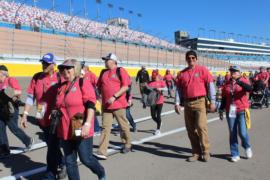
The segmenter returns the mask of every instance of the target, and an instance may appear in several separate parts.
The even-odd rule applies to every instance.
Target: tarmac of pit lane
[[[240,147],[242,159],[236,163],[232,163],[228,161],[229,153],[229,142],[228,127],[226,121],[222,122],[217,118],[218,114],[209,114],[207,119],[212,120],[208,126],[212,157],[208,163],[200,162],[189,163],[184,160],[190,156],[190,145],[185,128],[183,117],[183,113],[180,115],[173,113],[173,99],[166,99],[163,109],[163,113],[168,113],[162,117],[163,125],[161,129],[162,133],[159,137],[153,135],[156,125],[152,119],[146,118],[150,116],[149,108],[143,109],[141,104],[138,98],[136,98],[131,111],[135,120],[148,119],[137,124],[138,132],[132,133],[133,151],[124,155],[113,149],[115,146],[119,146],[120,140],[119,134],[111,134],[111,154],[107,161],[100,161],[105,168],[108,180],[172,180],[179,179],[188,180],[199,179],[203,180],[220,179],[236,180],[269,179],[269,169],[270,157],[268,154],[270,136],[269,131],[270,124],[269,117],[270,113],[269,109],[261,109],[251,111],[252,125],[250,132],[251,143],[254,155],[252,159],[248,160],[244,158],[245,156],[243,149]],[[17,176],[23,175],[25,179],[41,180],[46,164],[46,146],[26,153],[16,154],[4,159],[0,159],[0,178],[5,179],[13,179]],[[42,133],[31,117],[29,127],[25,130],[27,134],[36,139],[35,144],[42,145]],[[81,180],[96,179],[98,178],[83,165],[79,165]],[[8,131],[9,140],[11,147],[23,147],[23,144],[12,134]],[[25,91],[30,78],[18,78]],[[138,88],[134,83],[133,88],[134,96],[139,97]],[[98,146],[98,136],[94,138],[94,144]]]

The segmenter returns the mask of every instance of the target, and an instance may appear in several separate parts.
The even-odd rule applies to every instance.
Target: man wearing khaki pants
[[[184,115],[186,127],[191,144],[192,150],[192,156],[187,159],[187,161],[192,162],[197,161],[201,157],[204,162],[208,162],[210,158],[209,147],[209,142],[207,125],[206,106],[206,97],[209,93],[210,103],[210,111],[213,112],[215,111],[215,88],[213,83],[213,79],[206,67],[197,65],[197,55],[195,51],[188,51],[186,54],[186,60],[188,67],[181,71],[177,83],[177,90],[175,104],[175,110],[179,115],[180,111],[180,104],[184,104]]]
[[[128,105],[126,98],[126,92],[128,89],[128,85],[130,84],[130,80],[128,74],[125,69],[121,67],[121,68],[117,67],[117,58],[115,54],[110,53],[105,57],[101,57],[105,62],[106,69],[102,70],[100,74],[99,79],[97,83],[98,88],[102,97],[102,106],[103,110],[102,119],[102,132],[100,138],[100,143],[98,151],[94,155],[101,159],[107,159],[107,151],[109,143],[109,139],[112,125],[113,117],[115,117],[119,124],[122,132],[121,133],[122,142],[125,144],[122,150],[123,153],[128,153],[131,148],[131,138],[128,121],[127,121],[125,112]]]

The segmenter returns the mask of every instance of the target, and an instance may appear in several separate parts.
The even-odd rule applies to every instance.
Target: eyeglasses
[[[189,59],[195,60],[197,58],[194,56],[190,56],[186,58]]]

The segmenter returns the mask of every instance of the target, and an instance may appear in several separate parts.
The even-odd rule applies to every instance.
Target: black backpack
[[[119,80],[122,81],[121,71],[120,73],[120,71],[121,67],[117,67],[116,72],[116,74]],[[131,94],[131,86],[129,86],[129,88],[126,92],[126,98],[128,98]],[[107,69],[103,69],[100,74],[99,78],[102,78],[103,74],[107,71],[109,70]]]
[[[15,114],[13,113],[15,113],[15,109],[18,109],[11,98],[5,93],[4,89],[0,91],[0,116],[2,120],[7,121],[11,119]]]

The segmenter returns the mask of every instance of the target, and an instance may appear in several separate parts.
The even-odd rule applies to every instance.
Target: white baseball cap
[[[102,60],[106,60],[104,61],[108,60],[112,60],[117,62],[118,60],[117,56],[115,54],[111,53],[110,52],[107,56],[103,57],[102,56]]]

